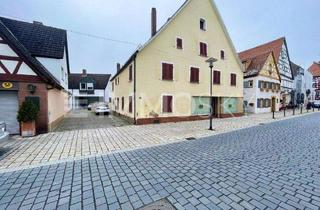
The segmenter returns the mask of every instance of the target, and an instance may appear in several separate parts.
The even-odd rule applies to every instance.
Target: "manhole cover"
[[[139,209],[142,210],[176,210],[176,209],[167,199],[163,199],[158,201],[157,201],[150,204]]]
[[[194,137],[189,137],[185,139],[188,141],[193,141],[197,139]]]

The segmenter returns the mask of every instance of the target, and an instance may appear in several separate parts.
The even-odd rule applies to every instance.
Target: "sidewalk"
[[[9,170],[13,170],[46,164],[50,164],[59,161],[73,160],[85,157],[109,153],[117,151],[121,151],[140,148],[186,140],[186,138],[199,138],[237,130],[275,121],[302,116],[297,110],[296,115],[292,117],[292,110],[286,112],[287,117],[283,118],[283,112],[275,113],[276,119],[272,120],[272,114],[254,114],[238,118],[218,119],[214,119],[213,124],[215,131],[208,131],[209,120],[199,121],[137,126],[130,125],[130,126],[69,131],[61,132],[55,132],[25,139],[17,138],[0,143],[0,148],[7,151],[4,155],[0,157],[0,172]],[[315,113],[319,113],[317,109]]]

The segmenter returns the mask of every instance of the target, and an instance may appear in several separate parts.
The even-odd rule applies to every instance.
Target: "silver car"
[[[98,115],[103,115],[101,114],[105,115],[109,115],[110,114],[110,110],[107,106],[103,105],[99,105],[101,106],[97,106],[95,109],[95,114]]]

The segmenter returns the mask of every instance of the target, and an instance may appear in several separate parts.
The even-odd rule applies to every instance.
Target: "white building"
[[[270,52],[257,55],[253,55],[242,60],[245,67],[244,80],[244,104],[246,112],[255,113],[266,113],[271,112],[273,109],[277,112],[280,108],[280,75],[273,52]]]
[[[109,103],[109,88],[108,86],[111,75],[109,74],[87,74],[87,70],[83,70],[82,74],[69,74],[69,90],[72,96],[70,101],[72,109],[85,108],[90,104],[96,102],[104,102]]]
[[[291,95],[293,90],[294,90],[292,69],[291,69],[289,53],[285,37],[283,37],[278,39],[262,45],[247,50],[240,53],[239,55],[242,60],[248,58],[263,54],[264,53],[273,52],[276,60],[277,67],[278,67],[281,78],[281,103],[283,107],[287,106],[288,105],[292,102]]]

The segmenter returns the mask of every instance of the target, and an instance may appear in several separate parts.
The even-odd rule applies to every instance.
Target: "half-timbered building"
[[[68,83],[69,65],[67,41],[67,34],[65,30],[55,28],[46,26],[39,22],[29,23],[0,17],[0,120],[5,122],[10,133],[13,134],[20,134],[19,124],[16,118],[19,106],[24,100],[31,100],[39,107],[39,116],[36,122],[36,127],[37,133],[47,132],[53,129],[63,118],[68,109]]]

